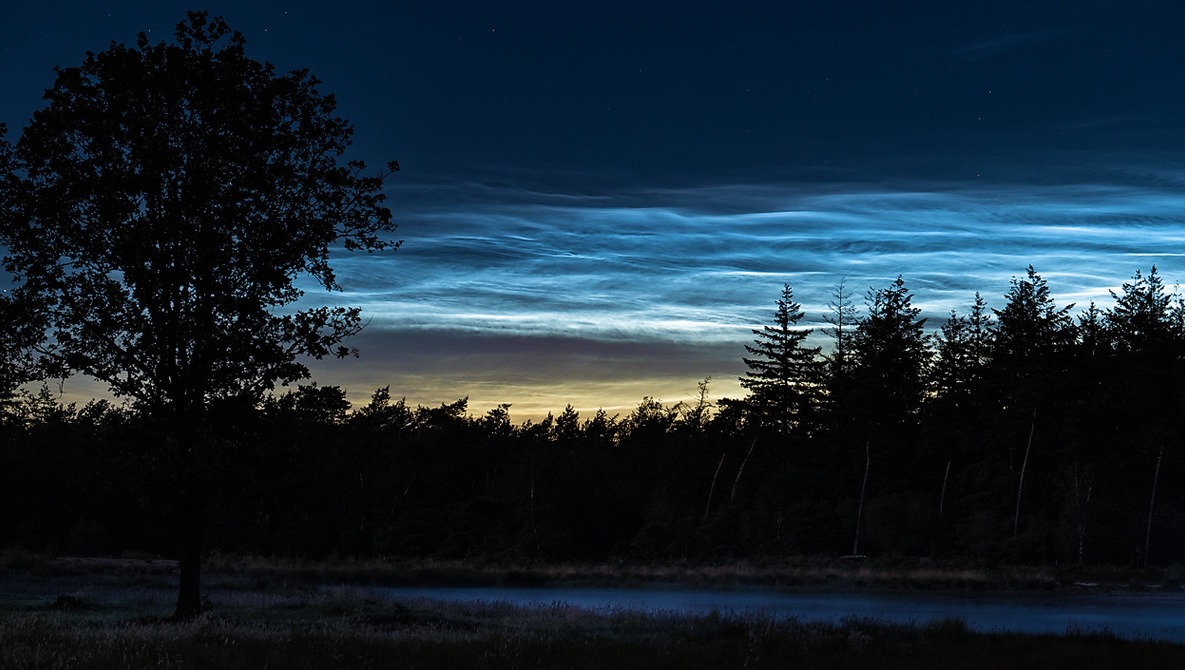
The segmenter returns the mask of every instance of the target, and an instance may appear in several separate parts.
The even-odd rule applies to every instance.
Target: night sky
[[[391,255],[336,255],[343,295],[310,291],[307,302],[361,305],[372,321],[358,339],[363,358],[313,366],[317,382],[345,386],[356,403],[388,383],[394,396],[433,405],[468,395],[475,413],[506,401],[519,421],[564,407],[625,413],[646,394],[671,403],[694,394],[697,381],[711,375],[713,395],[738,395],[744,345],[769,317],[783,283],[790,282],[813,324],[820,320],[832,288],[842,277],[859,295],[902,274],[935,328],[951,307],[965,312],[977,290],[998,309],[1011,279],[1032,264],[1049,281],[1059,303],[1111,305],[1108,291],[1154,263],[1170,285],[1185,276],[1185,3],[1166,1],[987,2],[577,3],[532,2],[228,2],[201,7],[168,1],[83,2],[0,0],[0,119],[17,135],[53,80],[52,67],[80,64],[84,53],[147,32],[153,41],[168,40],[187,8],[208,9],[246,35],[249,55],[285,70],[307,66],[338,97],[339,113],[357,126],[352,157],[403,165],[388,191],[405,247]],[[67,390],[85,396],[88,385],[71,380]]]

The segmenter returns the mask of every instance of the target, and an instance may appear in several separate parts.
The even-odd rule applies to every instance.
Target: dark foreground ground
[[[323,588],[308,573],[309,567],[221,565],[206,578],[210,610],[197,620],[179,624],[164,621],[175,595],[170,563],[96,560],[21,567],[8,565],[0,576],[0,668],[360,668],[799,668],[1185,668],[1185,645],[1120,640],[1104,635],[1031,636],[975,634],[956,619],[906,627],[859,620],[822,624],[773,619],[759,615],[695,617],[627,611],[592,612],[562,605],[527,609],[504,604],[448,604],[431,601],[379,602],[361,597],[356,589]]]

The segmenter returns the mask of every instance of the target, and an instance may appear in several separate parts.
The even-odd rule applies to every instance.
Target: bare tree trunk
[[[1150,541],[1157,486],[1164,448],[1163,443],[1159,451],[1155,469],[1147,523],[1145,544],[1143,558],[1143,564],[1147,566],[1148,554],[1150,547]]]
[[[858,550],[863,510],[867,484],[870,468],[870,442],[866,440],[865,450],[866,454],[866,463],[859,501],[854,541],[852,555],[854,557],[859,555]]]
[[[169,438],[175,450],[172,456],[175,460],[176,491],[178,491],[178,511],[179,589],[173,619],[179,621],[192,619],[200,615],[202,609],[201,586],[200,588],[205,492],[204,487],[205,473],[201,466],[201,449],[206,446],[204,418],[199,411],[180,409],[168,418],[167,427]]]
[[[751,455],[759,438],[755,437],[736,475],[730,494],[730,503],[735,500],[736,489],[748,459]]]
[[[1031,423],[1030,432],[1027,443],[1025,453],[1020,472],[1014,517],[1014,529],[1013,538],[1017,537],[1019,524],[1019,514],[1024,482],[1024,478],[1027,467],[1027,463],[1030,453],[1033,436],[1035,429],[1035,418],[1038,409],[1034,406]]]
[[[1084,543],[1086,522],[1085,517],[1086,512],[1085,507],[1089,505],[1091,495],[1093,488],[1093,484],[1088,484],[1084,508],[1081,512],[1078,527],[1078,562],[1079,566],[1083,565],[1084,559]]]
[[[530,503],[529,507],[530,513],[530,518],[537,557],[541,552],[540,543],[536,517],[535,500],[535,474],[532,470],[530,481]]]
[[[193,619],[201,613],[200,577],[201,571],[202,517],[203,511],[200,493],[193,491],[192,487],[183,494],[181,503],[180,546],[179,566],[180,574],[178,597],[173,618],[177,620]]]
[[[940,497],[940,510],[939,508],[940,517],[944,515],[944,508],[945,496],[951,463],[951,459],[948,458],[944,474]]]
[[[725,451],[722,455],[715,472],[710,489],[705,510],[705,519],[709,513],[711,503],[715,488],[722,464],[727,454]]]

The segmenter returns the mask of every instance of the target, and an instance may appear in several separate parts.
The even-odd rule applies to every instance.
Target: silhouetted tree
[[[346,397],[345,390],[338,386],[320,386],[315,383],[300,386],[294,391],[290,391],[278,397],[268,399],[268,403],[273,411],[286,415],[293,420],[313,424],[336,425],[344,423],[351,408],[351,404]]]
[[[993,339],[993,327],[991,315],[982,296],[976,292],[970,313],[965,316],[958,315],[952,310],[950,317],[942,327],[936,341],[936,355],[930,370],[930,376],[939,395],[954,393],[965,395],[974,393],[976,386],[982,381],[990,361],[990,353]]]
[[[141,33],[135,46],[114,43],[100,54],[89,53],[80,67],[59,69],[46,103],[24,130],[14,153],[17,199],[2,223],[3,239],[11,249],[5,265],[24,280],[19,290],[47,308],[57,356],[72,368],[107,383],[116,395],[132,397],[141,408],[165,423],[176,468],[181,544],[181,580],[176,616],[198,614],[202,521],[208,483],[203,474],[214,407],[255,404],[273,385],[305,378],[309,373],[300,356],[352,355],[342,343],[361,328],[359,309],[322,307],[296,311],[286,307],[303,295],[294,280],[307,275],[331,291],[339,288],[329,261],[330,245],[371,251],[398,246],[381,236],[394,228],[381,190],[386,173],[363,177],[364,163],[338,161],[350,142],[353,127],[335,114],[335,98],[318,91],[318,81],[302,69],[281,76],[272,66],[246,57],[243,36],[205,13],[193,12],[176,29],[174,44],[153,44]]]
[[[1154,264],[1146,277],[1138,269],[1132,279],[1122,285],[1122,295],[1110,291],[1117,304],[1106,313],[1105,319],[1109,332],[1119,351],[1123,353],[1146,353],[1165,354],[1164,349],[1173,338],[1172,296],[1166,290]]]
[[[603,408],[597,410],[593,417],[582,424],[582,430],[585,437],[590,443],[605,447],[615,445],[622,428],[618,415],[609,416]]]
[[[1088,306],[1077,318],[1076,337],[1079,353],[1089,360],[1092,359],[1097,360],[1107,357],[1111,352],[1111,333],[1105,320],[1106,314],[1092,301]]]
[[[1105,321],[1118,361],[1125,371],[1123,378],[1115,383],[1119,388],[1119,409],[1131,417],[1140,417],[1134,422],[1137,451],[1156,454],[1142,556],[1147,561],[1151,543],[1157,488],[1166,446],[1178,442],[1180,387],[1176,381],[1182,346],[1174,328],[1173,297],[1167,290],[1153,265],[1146,277],[1139,269],[1129,282],[1122,284],[1121,294],[1111,293],[1116,302],[1115,306],[1106,312]]]
[[[697,383],[697,392],[694,401],[684,404],[680,424],[680,426],[693,434],[701,432],[709,425],[712,415],[712,411],[715,406],[711,401],[709,395],[709,385],[712,378],[708,377]]]
[[[44,340],[44,321],[40,310],[27,299],[15,299],[6,292],[0,295],[0,415],[11,402],[18,388],[24,384],[44,377],[47,372],[43,361],[37,354],[34,348]]]
[[[412,410],[408,408],[405,397],[394,403],[391,402],[390,386],[386,386],[375,390],[368,404],[357,409],[351,416],[351,422],[371,434],[373,440],[386,433],[397,437],[409,427],[412,421]]]
[[[624,437],[629,439],[634,443],[640,443],[649,438],[659,439],[668,434],[679,417],[680,409],[678,405],[670,407],[663,405],[661,401],[649,396],[645,396],[638,405],[625,419],[620,425]]]
[[[916,414],[925,392],[925,382],[929,360],[929,337],[925,332],[926,319],[919,317],[921,310],[912,305],[912,295],[900,276],[884,289],[870,289],[866,298],[867,314],[859,322],[852,341],[853,366],[856,385],[862,400],[861,410],[874,426],[883,427],[906,420]]]
[[[14,392],[22,385],[44,376],[43,361],[37,357],[34,347],[44,341],[44,310],[40,308],[38,303],[25,296],[15,296],[6,288],[0,291],[0,413],[12,401]],[[11,144],[6,140],[6,127],[0,123],[0,221],[6,220],[16,206],[15,197],[19,180],[15,171],[16,161]]]
[[[831,325],[824,331],[835,341],[835,347],[828,359],[830,375],[843,375],[849,364],[850,342],[858,322],[858,310],[854,303],[851,293],[846,284],[846,279],[841,279],[832,292],[832,299],[827,303],[828,311],[823,317],[824,321]]]
[[[580,434],[580,428],[579,413],[569,403],[556,419],[552,429],[554,441],[561,445],[572,447],[579,438]]]
[[[1074,338],[1073,323],[1068,313],[1074,304],[1058,308],[1051,294],[1048,284],[1030,265],[1024,278],[1013,277],[1004,308],[994,311],[997,322],[992,355],[994,365],[1004,375],[1004,384],[1010,384],[1026,378],[1046,372],[1054,372],[1062,362],[1062,357]]]
[[[982,296],[976,292],[970,315],[961,316],[953,310],[935,338],[935,356],[929,368],[929,381],[931,394],[926,403],[931,443],[945,463],[939,497],[939,513],[944,516],[950,472],[958,452],[967,448],[980,431],[980,414],[984,379],[989,361],[992,333],[990,313]]]
[[[839,432],[842,451],[850,455],[854,465],[862,471],[856,514],[855,552],[859,548],[863,518],[876,516],[880,519],[878,533],[890,533],[886,522],[901,523],[907,522],[900,509],[891,509],[894,501],[883,497],[877,506],[867,504],[874,494],[868,487],[896,488],[900,486],[899,479],[911,471],[920,442],[917,432],[919,411],[925,391],[926,369],[930,356],[928,345],[929,337],[924,330],[926,319],[919,318],[920,310],[912,305],[912,295],[899,275],[887,288],[869,290],[866,296],[866,313],[857,325],[851,344],[851,371],[845,378],[846,384],[837,388],[838,397],[833,401],[836,411],[832,420]],[[878,464],[879,477],[869,477],[874,464]]]
[[[785,284],[773,315],[773,324],[752,331],[756,337],[753,344],[745,347],[752,358],[742,358],[749,370],[739,381],[750,393],[748,401],[774,431],[784,434],[794,431],[809,432],[813,416],[822,393],[822,370],[819,358],[820,348],[803,346],[812,329],[799,328],[797,324],[804,315],[799,304],[794,300],[791,285]]]

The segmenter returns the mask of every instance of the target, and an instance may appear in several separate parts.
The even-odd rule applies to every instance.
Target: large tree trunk
[[[202,604],[200,584],[205,493],[201,451],[205,445],[205,426],[201,412],[184,408],[177,411],[171,418],[169,429],[176,451],[176,489],[179,493],[177,524],[180,578],[177,603],[173,618],[177,620],[193,619],[202,612]]]
[[[180,516],[180,558],[179,562],[180,578],[178,598],[173,618],[179,620],[192,619],[201,613],[201,601],[200,582],[203,526],[202,522],[203,502],[199,493],[190,489],[183,494]]]

